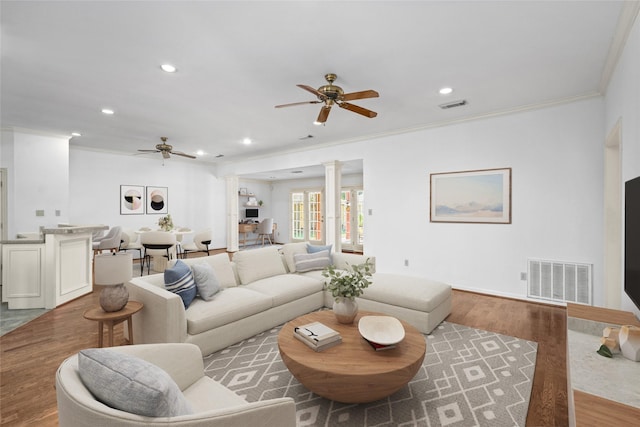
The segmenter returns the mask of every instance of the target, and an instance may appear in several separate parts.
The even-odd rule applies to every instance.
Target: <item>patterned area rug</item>
[[[491,426],[525,426],[537,353],[537,343],[455,324],[443,322],[427,337],[427,352],[421,369],[407,386],[387,398],[364,404],[345,404],[331,401],[314,394],[303,386],[290,374],[279,355],[276,337],[282,327],[277,327],[204,358],[206,374],[251,402],[280,397],[291,397],[296,401],[297,426]]]

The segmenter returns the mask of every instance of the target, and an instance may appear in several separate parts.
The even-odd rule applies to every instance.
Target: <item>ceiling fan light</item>
[[[168,73],[173,73],[177,71],[177,68],[174,66],[170,64],[162,64],[160,67],[162,70]]]
[[[314,125],[319,126],[323,124],[323,123],[316,120],[316,121],[313,122]]]

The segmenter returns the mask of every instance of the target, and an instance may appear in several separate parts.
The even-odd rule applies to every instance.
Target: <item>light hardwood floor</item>
[[[82,349],[97,346],[97,324],[82,317],[84,310],[98,303],[99,294],[94,292],[57,308],[5,335],[0,338],[0,421],[2,426],[22,426],[27,425],[58,426],[55,388],[55,371],[64,359]],[[527,420],[527,426],[568,426],[566,374],[566,312],[565,308],[459,291],[453,291],[453,310],[447,321],[539,342],[538,353],[530,405]],[[125,344],[121,324],[116,327],[115,344]]]

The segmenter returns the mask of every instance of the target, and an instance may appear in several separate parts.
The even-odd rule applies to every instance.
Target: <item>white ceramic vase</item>
[[[640,327],[629,325],[625,325],[620,328],[619,336],[620,350],[625,358],[638,362],[640,361]]]
[[[335,316],[339,323],[348,324],[352,324],[358,312],[358,306],[356,301],[348,298],[341,297],[337,300],[338,301],[334,300],[333,307],[333,311]]]

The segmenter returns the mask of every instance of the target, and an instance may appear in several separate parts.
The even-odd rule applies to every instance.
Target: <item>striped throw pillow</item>
[[[298,253],[294,254],[295,268],[296,272],[305,272],[315,270],[321,270],[330,265],[331,263],[331,258],[328,250],[312,253]]]
[[[164,275],[165,288],[170,291],[179,295],[184,303],[185,308],[188,308],[195,297],[197,292],[195,281],[190,267],[181,260],[177,260],[174,266],[165,270]]]

